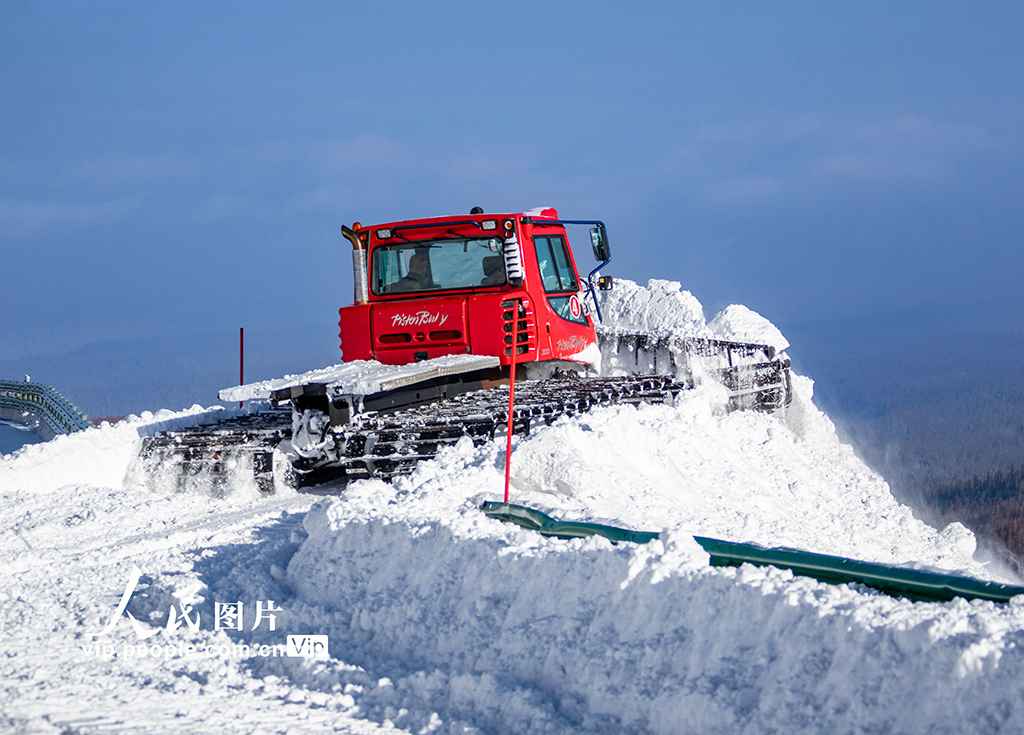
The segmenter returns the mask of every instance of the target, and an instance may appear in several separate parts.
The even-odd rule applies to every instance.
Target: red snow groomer
[[[356,304],[340,309],[341,348],[344,360],[374,360],[386,364],[403,364],[456,354],[493,355],[505,369],[511,363],[514,331],[516,364],[544,362],[582,369],[591,364],[595,370],[600,359],[595,328],[590,312],[599,308],[592,289],[611,287],[611,278],[581,280],[569,242],[565,225],[589,225],[594,255],[601,267],[610,261],[607,234],[602,221],[562,221],[553,207],[497,216],[475,207],[470,215],[410,220],[366,227],[342,228],[344,236],[352,243]],[[513,324],[513,312],[519,310],[519,325]]]
[[[447,216],[341,228],[353,247],[355,304],[340,308],[341,365],[220,391],[221,401],[268,400],[275,407],[290,406],[290,412],[259,411],[209,427],[164,432],[145,440],[140,454],[142,474],[177,477],[181,485],[219,478],[226,467],[250,467],[260,488],[271,490],[279,480],[302,485],[369,476],[387,478],[410,471],[419,462],[466,437],[480,445],[500,434],[509,421],[511,365],[515,363],[515,397],[510,426],[523,436],[534,427],[602,405],[669,402],[707,377],[722,383],[728,391],[728,408],[774,411],[789,403],[789,361],[770,346],[680,335],[676,329],[654,332],[601,324],[599,290],[612,288],[611,278],[595,276],[611,260],[607,232],[601,221],[562,220],[552,207],[496,216],[476,208],[467,216]],[[587,226],[597,265],[585,279],[579,275],[566,226]]]

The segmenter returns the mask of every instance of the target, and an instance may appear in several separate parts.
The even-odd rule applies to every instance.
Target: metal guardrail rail
[[[957,574],[876,563],[788,548],[771,548],[749,543],[738,543],[694,535],[695,541],[709,554],[711,566],[740,566],[747,563],[756,566],[773,566],[826,583],[837,584],[859,583],[895,597],[903,597],[916,601],[948,601],[958,597],[1004,603],[1024,594],[1024,587],[985,581]],[[488,516],[504,522],[512,523],[547,536],[565,539],[599,535],[615,543],[623,541],[644,544],[659,538],[660,533],[637,531],[601,524],[558,520],[538,510],[515,504],[486,501],[479,508]]]
[[[87,416],[51,386],[39,383],[30,382],[0,381],[0,419],[27,425],[48,439],[60,434],[69,434],[92,426]]]

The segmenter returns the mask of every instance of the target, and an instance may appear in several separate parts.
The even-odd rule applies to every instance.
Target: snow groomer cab
[[[488,214],[475,207],[468,216],[447,216],[341,228],[353,247],[355,304],[340,309],[339,328],[343,361],[374,360],[386,364],[405,364],[449,355],[466,354],[496,356],[506,374],[513,357],[517,365],[528,364],[540,375],[558,366],[581,370],[600,361],[593,314],[598,308],[594,288],[611,288],[611,278],[593,279],[593,275],[610,260],[607,233],[601,221],[561,220],[553,207],[509,214]],[[565,225],[589,225],[594,254],[599,264],[587,279],[580,279]]]

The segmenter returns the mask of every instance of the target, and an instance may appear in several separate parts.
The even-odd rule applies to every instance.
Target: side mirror
[[[610,260],[610,253],[607,235],[605,228],[602,224],[601,226],[589,229],[592,242],[595,259],[602,262]]]
[[[612,290],[613,286],[613,280],[612,276],[601,276],[598,280],[598,286],[600,290],[604,291],[608,291]]]

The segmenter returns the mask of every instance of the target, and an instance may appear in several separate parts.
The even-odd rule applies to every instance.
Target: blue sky
[[[37,356],[60,356],[94,343],[117,344],[146,339],[184,345],[221,334],[227,351],[244,324],[252,350],[275,355],[274,367],[335,357],[337,308],[351,302],[350,255],[339,225],[467,211],[476,204],[495,212],[553,204],[566,217],[606,220],[613,248],[612,274],[642,282],[653,277],[679,280],[713,312],[731,302],[744,303],[776,322],[808,361],[828,342],[883,336],[1021,333],[1024,207],[1024,5],[998,2],[723,3],[49,3],[7,2],[0,9],[0,362],[28,370]]]

